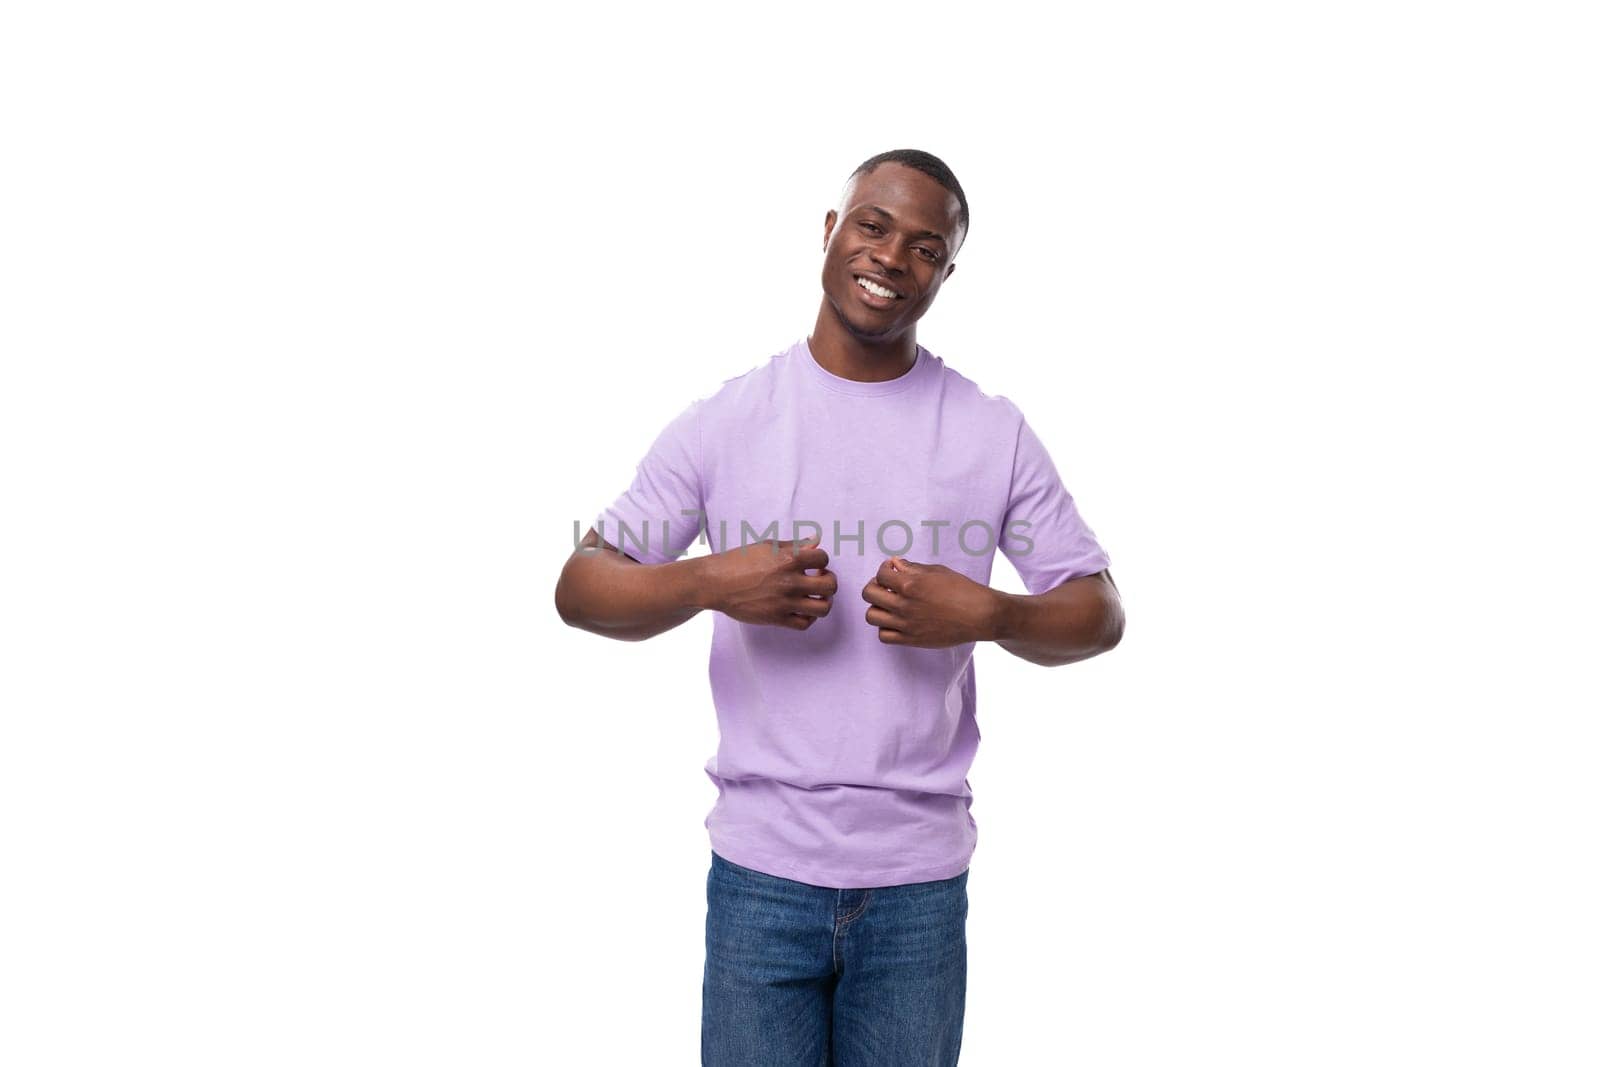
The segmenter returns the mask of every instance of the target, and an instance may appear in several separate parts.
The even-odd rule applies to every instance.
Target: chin
[[[839,314],[838,318],[847,331],[861,339],[880,340],[892,336],[904,330],[904,324],[897,321],[885,324],[872,322],[864,322],[845,314]]]
[[[864,328],[852,325],[850,329],[853,335],[861,340],[877,343],[889,342],[902,335],[907,331],[907,325],[897,323],[890,327],[884,328]]]

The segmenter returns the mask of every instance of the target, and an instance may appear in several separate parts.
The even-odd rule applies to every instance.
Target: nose
[[[886,274],[904,273],[907,253],[904,243],[897,237],[892,237],[888,240],[880,243],[871,249],[870,254],[872,261],[880,266]]]

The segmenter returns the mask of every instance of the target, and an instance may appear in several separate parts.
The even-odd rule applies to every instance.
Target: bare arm
[[[993,623],[995,643],[1018,657],[1045,666],[1056,666],[1087,659],[1116,647],[1122,636],[1125,622],[1118,590],[1108,570],[1067,581],[1044,593],[1036,595],[997,594],[1001,602]]]
[[[868,605],[866,621],[878,627],[881,642],[937,649],[971,641],[991,640],[1018,657],[1046,666],[1055,666],[1083,660],[1114,648],[1121,640],[1124,624],[1120,598],[1108,570],[1066,581],[1041,595],[1017,595],[997,591],[943,565],[916,563],[894,556],[881,566],[877,575],[861,592]]]
[[[708,606],[698,598],[703,585],[695,578],[701,559],[690,558],[657,565],[642,564],[602,541],[592,527],[564,566],[555,590],[555,605],[566,624],[626,642],[644,640],[682,624]]]
[[[555,590],[556,609],[566,624],[619,640],[640,641],[677,627],[702,610],[717,610],[743,622],[804,630],[829,612],[837,584],[836,576],[827,570],[828,554],[808,541],[762,541],[711,555],[646,566],[605,543],[592,528],[566,563]]]

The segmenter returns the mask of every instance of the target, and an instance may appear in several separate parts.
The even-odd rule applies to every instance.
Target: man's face
[[[889,340],[914,325],[930,306],[944,280],[954,269],[953,257],[964,234],[959,233],[959,200],[931,177],[902,164],[886,163],[857,178],[846,188],[842,208],[826,213],[822,280],[825,296],[846,328],[858,337],[876,341]],[[863,280],[893,292],[887,296],[863,286]]]

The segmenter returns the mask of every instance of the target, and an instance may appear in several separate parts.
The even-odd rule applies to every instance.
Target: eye
[[[923,254],[926,259],[933,261],[938,258],[937,254],[932,250],[926,247],[918,246],[917,251]]]
[[[880,227],[878,227],[875,223],[867,222],[861,222],[861,227],[875,233],[882,232]]]

